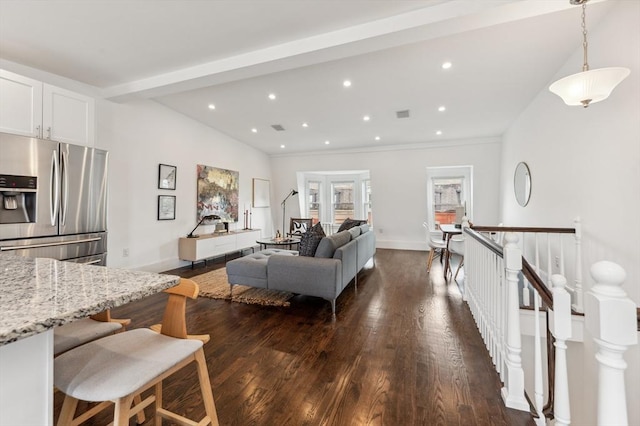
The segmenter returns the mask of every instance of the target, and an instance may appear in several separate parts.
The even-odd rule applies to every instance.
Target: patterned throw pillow
[[[321,223],[317,223],[304,233],[301,239],[299,246],[299,256],[308,256],[313,257],[320,242],[325,235],[325,234],[322,228]]]
[[[344,230],[348,230],[356,226],[359,226],[367,223],[367,220],[359,220],[347,218],[344,221],[340,226],[338,230],[338,232],[340,232]]]
[[[307,223],[305,222],[300,222],[294,221],[293,224],[293,228],[291,234],[293,235],[297,235],[302,236],[307,230]]]

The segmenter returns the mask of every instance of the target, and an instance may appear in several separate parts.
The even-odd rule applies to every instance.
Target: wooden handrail
[[[563,228],[541,227],[522,227],[500,226],[486,226],[472,225],[471,228],[476,231],[481,232],[520,232],[543,233],[573,234],[575,234],[575,228]]]
[[[543,301],[550,309],[553,309],[553,299],[551,290],[546,286],[542,280],[537,274],[534,269],[524,257],[522,257],[522,272],[529,282],[539,294]]]

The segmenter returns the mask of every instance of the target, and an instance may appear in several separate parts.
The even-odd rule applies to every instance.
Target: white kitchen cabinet
[[[35,137],[40,137],[42,128],[42,101],[43,83],[39,81],[16,74],[8,72],[4,70],[0,70],[0,131],[19,135]]]
[[[4,132],[29,136],[86,146],[93,146],[95,141],[95,100],[90,97],[9,72],[5,70],[0,70],[0,131]]]

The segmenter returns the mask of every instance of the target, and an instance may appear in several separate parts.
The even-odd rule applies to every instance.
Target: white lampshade
[[[630,70],[622,67],[610,67],[585,71],[565,77],[553,83],[549,88],[551,92],[561,97],[567,105],[582,105],[585,107],[592,103],[598,102],[604,100],[611,94],[612,90],[630,74]]]

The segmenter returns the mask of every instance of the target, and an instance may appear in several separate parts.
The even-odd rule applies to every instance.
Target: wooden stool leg
[[[120,398],[115,401],[114,418],[114,426],[128,426],[130,417],[130,409],[135,395],[127,395],[126,397]]]
[[[58,420],[57,426],[65,426],[72,425],[74,417],[78,403],[78,399],[65,395],[65,397]]]
[[[155,386],[154,393],[155,391],[155,426],[162,426],[162,418],[159,414],[159,412],[162,407],[162,397],[163,399],[162,381],[159,381]]]
[[[142,425],[145,421],[146,420],[144,410],[141,410],[136,414],[137,424]],[[135,405],[137,405],[141,403],[142,402],[141,395],[137,394],[133,399]]]
[[[207,416],[210,418],[212,426],[218,426],[219,424],[211,386],[207,367],[203,349],[201,347],[195,354],[195,361],[196,361],[199,379],[202,395],[204,405]]]

